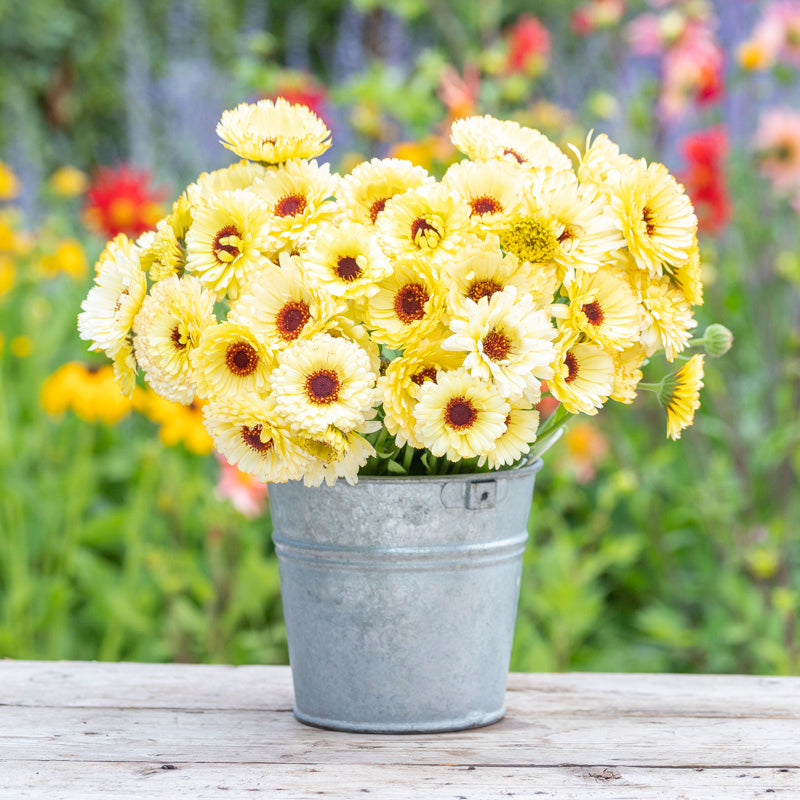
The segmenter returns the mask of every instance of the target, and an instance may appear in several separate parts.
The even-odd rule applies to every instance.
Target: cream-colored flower
[[[378,244],[371,228],[351,221],[344,221],[336,225],[332,224],[320,229],[313,243],[307,250],[302,258],[302,268],[307,281],[320,292],[328,292],[337,297],[356,299],[377,294],[379,282],[391,273],[391,265]]]
[[[306,452],[314,456],[305,472],[304,481],[305,486],[319,486],[324,480],[328,486],[333,486],[339,477],[343,477],[351,485],[356,485],[358,478],[358,472],[376,452],[371,443],[356,431],[343,432],[334,427],[330,427],[324,432],[315,436],[298,439]]]
[[[204,425],[214,441],[215,447],[231,464],[265,482],[284,482],[288,480],[296,480],[302,477],[311,459],[299,446],[284,427],[271,398],[252,395],[241,395],[209,402],[203,408]]]
[[[574,414],[581,413],[594,416],[612,393],[614,386],[614,363],[611,356],[603,349],[592,343],[579,343],[576,336],[565,329],[556,344],[556,357],[553,362],[554,375],[549,382],[550,390],[554,397],[561,401],[567,411]]]
[[[205,198],[219,193],[223,191],[232,191],[238,189],[250,189],[255,181],[267,174],[269,168],[246,161],[240,161],[221,169],[201,173],[197,180],[188,186],[186,190],[186,195],[192,205],[201,204]]]
[[[413,447],[422,449],[424,445],[416,435],[416,421],[414,413],[420,387],[427,381],[436,382],[437,372],[444,370],[454,370],[462,365],[465,354],[443,350],[439,341],[431,342],[426,340],[418,345],[407,348],[401,356],[394,359],[387,366],[384,374],[378,379],[378,390],[385,415],[384,424],[389,433],[395,436],[397,444],[401,447],[407,443]]]
[[[505,421],[506,428],[504,432],[494,443],[487,455],[479,460],[479,467],[488,462],[488,466],[492,469],[497,469],[515,464],[519,459],[530,451],[530,446],[536,439],[539,423],[539,412],[526,403],[518,404],[512,403]]]
[[[280,257],[280,268],[271,263],[264,266],[243,295],[234,303],[228,316],[228,320],[248,327],[269,350],[280,350],[299,339],[306,339],[326,329],[332,322],[334,317],[343,311],[345,306],[330,295],[315,292],[305,283],[296,259],[283,253]]]
[[[352,313],[346,316],[343,314],[334,318],[329,325],[325,326],[324,332],[336,338],[345,338],[353,341],[365,352],[369,359],[372,371],[379,375],[382,365],[380,345],[372,339],[368,330],[361,322],[357,321]]]
[[[647,360],[647,356],[644,347],[637,343],[624,350],[613,354],[614,368],[614,383],[611,398],[619,403],[631,404],[637,395],[636,389],[643,376],[641,368]]]
[[[186,235],[192,223],[192,210],[187,194],[182,194],[174,203],[171,213],[157,223],[156,232],[150,238],[142,253],[142,268],[148,270],[152,281],[159,281],[173,275],[182,276],[186,266]]]
[[[376,223],[386,204],[391,198],[408,190],[434,183],[434,179],[423,168],[401,159],[380,159],[374,158],[370,161],[361,163],[348,175],[343,177],[337,194],[340,208],[345,216],[356,222],[370,226]]]
[[[442,323],[445,303],[444,286],[432,273],[429,267],[417,259],[407,257],[397,261],[393,273],[379,283],[379,292],[365,300],[364,316],[367,326],[372,329],[372,336],[375,341],[397,348],[402,348],[432,335]]]
[[[221,398],[244,394],[266,394],[269,389],[269,378],[273,365],[272,355],[248,327],[230,321],[206,327],[198,346],[193,350],[191,358],[197,395],[202,398]]]
[[[450,328],[454,333],[441,345],[444,349],[467,353],[463,366],[474,377],[495,384],[504,397],[515,400],[525,396],[530,398],[540,393],[540,381],[552,377],[552,363],[555,353],[553,343],[556,333],[548,313],[535,306],[530,295],[519,296],[511,285],[503,291],[481,299],[476,303],[470,300],[465,301],[465,316],[451,319]]]
[[[409,190],[400,195],[396,195],[387,203],[376,224],[378,240],[385,253],[391,258],[399,258],[405,256],[415,256],[438,263],[453,256],[461,246],[469,229],[470,207],[459,197],[440,184],[436,184]]]
[[[606,194],[608,190],[607,179],[611,171],[621,172],[634,163],[634,159],[627,155],[621,153],[617,144],[610,140],[606,134],[600,134],[592,140],[591,131],[587,137],[584,154],[580,158],[577,174],[581,183],[590,183],[595,185],[599,192]]]
[[[78,317],[78,328],[81,338],[91,342],[90,349],[103,351],[112,359],[119,349],[125,347],[132,327],[134,318],[138,312],[147,291],[146,278],[141,268],[139,250],[126,240],[120,244],[109,243],[98,264],[99,270],[94,279],[94,285],[81,305],[82,311]]]
[[[291,160],[276,169],[270,170],[253,184],[252,190],[261,198],[268,208],[270,236],[269,246],[274,253],[302,247],[307,240],[313,237],[320,225],[333,219],[337,209],[333,196],[337,190],[340,178],[337,174],[331,175],[329,164],[318,165],[316,161]]]
[[[206,197],[203,204],[194,208],[192,225],[186,234],[187,259],[186,270],[195,275],[221,300],[226,294],[233,301],[253,277],[264,260],[263,253],[268,249],[270,214],[264,203],[249,190],[237,189]]]
[[[699,245],[695,236],[693,245],[686,262],[675,267],[665,265],[665,269],[674,284],[684,296],[690,306],[703,304],[702,264],[701,266]]]
[[[573,279],[565,282],[565,288],[569,301],[569,326],[584,333],[588,338],[608,350],[623,350],[639,340],[639,311],[636,299],[625,276],[609,267],[602,267],[595,273],[578,272]]]
[[[697,220],[690,201],[683,188],[661,163],[653,163],[648,166],[644,159],[640,159],[620,173],[609,173],[609,210],[615,225],[622,234],[638,267],[654,277],[662,275],[666,264],[674,270],[690,259],[697,230]]]
[[[496,441],[505,431],[505,420],[511,408],[496,387],[472,377],[466,369],[459,369],[451,372],[439,371],[436,382],[425,381],[420,388],[414,415],[417,421],[416,432],[418,439],[437,457],[445,455],[450,461],[488,455]]]
[[[570,158],[565,154],[543,134],[537,130],[525,127],[514,121],[508,120],[498,120],[488,115],[463,118],[455,121],[451,129],[451,141],[463,153],[474,160],[502,159],[513,165],[522,166],[527,169],[551,168],[557,170],[571,170]]]
[[[522,180],[519,171],[504,163],[496,160],[486,161],[473,161],[465,160],[451,166],[447,171],[441,184],[461,197],[469,207],[471,228],[481,235],[498,231],[507,226],[515,210],[522,185]]]
[[[234,109],[224,111],[216,130],[222,144],[240,157],[270,165],[281,164],[290,159],[309,159],[320,155],[330,147],[330,132],[320,118],[306,106],[291,103],[280,97],[274,101],[262,100],[254,104],[241,103]]]
[[[550,304],[559,285],[555,269],[534,269],[529,262],[521,261],[512,253],[504,253],[496,236],[489,235],[485,240],[472,239],[452,259],[443,265],[440,276],[441,281],[448,286],[448,308],[451,315],[463,315],[466,299],[477,302],[483,297],[490,297],[512,285],[519,295],[529,293],[539,305]]]
[[[344,432],[352,431],[365,421],[376,402],[375,384],[377,376],[370,368],[369,358],[361,348],[352,341],[319,333],[313,338],[296,342],[279,353],[277,365],[272,375],[272,386],[278,409],[294,431],[320,433],[333,426]]]
[[[205,330],[216,323],[213,294],[203,286],[198,278],[187,275],[182,278],[174,276],[161,281],[153,286],[134,322],[136,359],[143,370],[148,383],[155,392],[166,399],[187,405],[194,401],[195,389],[191,355],[200,342]]]

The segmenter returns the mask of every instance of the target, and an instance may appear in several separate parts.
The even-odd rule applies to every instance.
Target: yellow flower
[[[613,354],[614,368],[614,381],[611,399],[626,404],[631,404],[636,396],[636,388],[643,376],[641,368],[648,359],[644,348],[641,344],[637,343],[624,350]]]
[[[418,439],[437,457],[444,455],[451,461],[480,456],[488,456],[497,440],[506,430],[505,420],[511,408],[495,387],[474,378],[463,368],[452,372],[439,372],[435,383],[431,381],[424,382],[420,388],[414,415],[417,421],[416,432]]]
[[[469,226],[469,207],[460,197],[452,195],[445,185],[436,184],[409,190],[400,195],[395,195],[386,205],[376,224],[378,239],[385,253],[391,258],[399,258],[405,255],[415,256],[438,263],[453,256],[461,246]]]
[[[510,410],[505,420],[505,431],[497,438],[488,454],[480,458],[479,467],[488,462],[490,469],[498,469],[503,466],[511,466],[530,451],[530,446],[536,439],[539,423],[539,412],[524,402],[520,404],[512,403]]]
[[[331,426],[323,434],[299,440],[305,451],[314,456],[306,468],[303,481],[306,486],[319,486],[324,479],[328,486],[333,486],[338,478],[343,477],[351,486],[357,483],[358,471],[376,452],[372,444],[356,431],[344,433]]]
[[[121,395],[115,383],[113,369],[109,364],[98,368],[91,368],[80,362],[70,362],[60,367],[46,379],[41,388],[40,398],[43,409],[50,415],[60,415],[70,408],[80,418],[88,422],[100,422],[110,425],[115,424],[129,414],[133,407],[129,399]]]
[[[343,432],[352,431],[365,421],[376,402],[375,383],[377,376],[372,370],[368,356],[355,342],[318,333],[313,338],[296,342],[279,353],[277,366],[272,375],[272,388],[278,411],[292,429],[300,433],[322,433],[331,425]]]
[[[55,194],[61,197],[74,197],[81,194],[86,190],[88,183],[88,178],[84,172],[71,165],[66,165],[59,168],[50,176],[49,183],[50,187]]]
[[[268,382],[273,363],[268,351],[247,327],[229,321],[215,325],[210,325],[203,331],[199,345],[192,350],[190,357],[197,394],[201,397],[219,399],[234,395],[267,393],[269,387]]]
[[[687,261],[674,268],[667,266],[666,270],[673,283],[684,296],[689,305],[702,305],[704,301],[703,294],[702,271],[698,241],[696,235]]]
[[[187,260],[186,270],[198,276],[220,301],[226,295],[234,301],[256,272],[263,259],[262,252],[268,250],[270,214],[264,203],[252,191],[237,189],[206,197],[205,202],[194,209],[192,223],[186,235]]]
[[[530,295],[518,296],[513,286],[509,286],[504,291],[495,293],[490,297],[483,297],[476,303],[471,300],[465,301],[464,315],[451,319],[450,328],[454,333],[441,345],[444,349],[467,353],[463,366],[474,377],[496,385],[503,397],[517,401],[524,396],[531,402],[538,402],[540,395],[540,381],[552,377],[551,363],[555,353],[552,342],[556,334],[548,313],[536,307]]]
[[[592,184],[603,194],[608,194],[607,178],[610,172],[615,171],[620,172],[635,163],[631,157],[620,153],[618,145],[609,139],[606,134],[599,134],[592,142],[591,133],[587,136],[585,151],[580,160],[577,172],[580,182]]]
[[[173,205],[172,212],[157,223],[156,231],[142,254],[142,266],[149,271],[152,281],[159,281],[174,275],[181,276],[186,268],[186,235],[192,223],[192,208],[186,194],[182,194]]]
[[[375,225],[388,200],[410,189],[434,183],[434,179],[422,167],[414,166],[411,162],[395,158],[383,159],[374,158],[370,161],[361,163],[353,169],[350,175],[343,177],[338,193],[339,204],[344,214],[356,222],[366,225]]]
[[[231,464],[265,482],[281,482],[300,479],[311,460],[285,429],[271,398],[262,398],[252,395],[242,395],[223,400],[209,402],[203,409],[205,426],[212,437],[216,448]]]
[[[290,159],[309,159],[324,153],[330,146],[330,132],[320,118],[306,106],[292,104],[280,97],[274,101],[262,100],[254,104],[242,103],[234,109],[224,111],[217,127],[217,133],[223,145],[241,157],[269,165],[281,164]]]
[[[187,405],[172,402],[151,391],[136,394],[134,404],[137,410],[159,426],[159,439],[166,446],[175,446],[182,443],[191,453],[198,455],[206,455],[213,450],[213,441],[203,426],[202,403],[193,400]]]
[[[185,194],[190,204],[195,205],[201,204],[204,198],[215,195],[222,191],[232,191],[238,189],[249,189],[257,179],[262,177],[268,173],[268,168],[263,166],[245,161],[241,161],[221,169],[201,173],[197,180],[187,187]]]
[[[12,199],[19,193],[19,182],[16,175],[6,163],[0,161],[0,201],[4,201]]]
[[[0,299],[4,295],[10,293],[15,283],[16,272],[13,260],[5,254],[0,254]]]
[[[458,149],[473,160],[502,159],[511,164],[529,169],[551,168],[557,170],[571,169],[570,159],[543,134],[536,130],[522,126],[511,120],[499,120],[487,115],[482,117],[476,116],[468,117],[457,120],[451,126],[451,140]]]
[[[181,278],[174,276],[155,284],[144,301],[134,323],[136,359],[143,370],[147,381],[153,390],[168,400],[186,405],[192,402],[196,392],[191,355],[200,342],[205,330],[216,323],[213,311],[214,297],[197,278],[188,275]]]
[[[47,276],[53,276],[62,272],[78,280],[85,275],[88,265],[83,246],[76,240],[69,237],[60,241],[54,253],[43,256],[40,262],[41,269]]]
[[[693,423],[695,410],[700,407],[699,392],[703,386],[704,364],[704,355],[696,354],[675,373],[665,377],[662,381],[659,399],[667,414],[667,437],[676,440],[681,437],[681,431]]]
[[[665,264],[674,270],[688,261],[695,242],[697,220],[690,201],[683,188],[661,163],[653,163],[648,166],[644,159],[639,159],[621,173],[611,173],[609,177],[610,189],[609,207],[615,224],[623,236],[638,268],[654,277],[662,275]]]
[[[364,307],[365,322],[372,331],[372,338],[379,343],[399,348],[406,347],[433,335],[442,322],[445,300],[443,283],[433,276],[429,267],[417,259],[407,257],[396,262],[393,273],[379,284],[379,291],[373,296],[366,299]]]
[[[614,363],[610,355],[603,349],[592,343],[579,343],[576,335],[564,330],[557,344],[557,353],[553,363],[554,373],[549,383],[550,391],[564,406],[572,414],[583,413],[594,416],[612,393],[614,386]]]
[[[34,350],[34,345],[33,341],[29,336],[23,335],[19,335],[11,339],[9,346],[9,352],[14,356],[18,358],[26,358],[32,354]]]

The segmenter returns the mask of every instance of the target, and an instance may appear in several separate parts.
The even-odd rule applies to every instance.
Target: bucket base
[[[406,721],[393,723],[381,722],[350,722],[343,720],[335,720],[320,718],[305,714],[296,707],[292,710],[297,720],[307,725],[319,728],[346,732],[380,734],[405,734],[447,732],[457,731],[483,727],[499,721],[504,717],[506,710],[503,705],[499,710],[483,714],[473,714],[456,720]]]

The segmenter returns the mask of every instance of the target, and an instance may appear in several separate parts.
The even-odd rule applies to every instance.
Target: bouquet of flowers
[[[663,165],[630,158],[604,135],[588,140],[576,163],[540,132],[488,116],[461,119],[452,124],[451,141],[468,158],[450,167],[440,181],[405,160],[372,158],[342,177],[314,159],[330,146],[330,131],[310,109],[281,100],[242,104],[223,114],[217,130],[223,144],[243,160],[199,177],[175,202],[169,215],[133,242],[121,234],[107,244],[78,320],[79,334],[111,359],[122,392],[131,394],[139,370],[154,391],[173,402],[203,404],[204,424],[226,460],[263,481],[356,482],[358,474],[431,474],[508,468],[535,457],[572,414],[595,414],[609,399],[630,404],[642,387],[655,391],[666,410],[668,435],[675,439],[693,420],[703,376],[703,355],[679,355],[698,343],[719,354],[729,347],[730,333],[714,325],[694,340],[692,307],[703,302],[695,213],[685,192]],[[686,363],[656,384],[643,384],[641,367],[657,352]],[[558,410],[541,424],[537,407],[545,394],[558,400]]]

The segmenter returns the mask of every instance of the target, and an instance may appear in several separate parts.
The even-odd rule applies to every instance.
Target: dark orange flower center
[[[290,301],[283,306],[276,316],[276,326],[281,337],[285,341],[292,341],[298,338],[302,330],[310,318],[310,314],[308,305],[301,301]]]
[[[322,369],[315,372],[308,376],[306,380],[306,394],[312,402],[321,405],[327,405],[337,400],[341,384],[335,371]]]
[[[450,400],[445,408],[444,419],[446,424],[451,428],[455,430],[464,430],[472,426],[477,417],[477,412],[471,403],[465,397],[455,397]]]
[[[348,282],[354,281],[362,275],[362,270],[357,263],[355,258],[351,256],[344,256],[338,259],[336,270],[337,276],[342,280]]]
[[[472,209],[471,216],[482,216],[488,214],[496,214],[503,211],[502,205],[494,198],[487,196],[473,198],[469,203]]]
[[[286,217],[295,216],[303,212],[307,206],[307,201],[303,195],[296,194],[286,196],[279,200],[275,207],[274,212],[277,217]]]
[[[590,324],[597,326],[603,323],[604,317],[603,311],[597,301],[596,301],[582,305],[582,311]]]
[[[274,443],[271,438],[265,442],[261,440],[262,424],[257,424],[251,427],[247,426],[242,426],[241,431],[241,438],[250,448],[259,453],[265,453],[274,448]]]
[[[482,342],[483,351],[492,361],[499,361],[506,358],[511,348],[510,340],[500,331],[493,329],[484,338]]]
[[[569,350],[564,357],[564,362],[568,368],[568,374],[564,379],[566,383],[570,383],[576,379],[578,375],[579,369],[578,361],[574,354]]]
[[[389,198],[383,198],[376,201],[371,205],[370,210],[370,215],[373,225],[376,221],[378,216],[384,209],[387,202]]]
[[[652,221],[654,215],[651,209],[647,206],[644,206],[642,214],[642,218],[645,224],[646,228],[646,232],[648,236],[652,236],[655,231],[655,226]]]
[[[404,324],[408,324],[414,321],[422,319],[425,315],[424,305],[429,299],[429,294],[422,285],[414,283],[403,286],[397,294],[394,301],[394,311]]]
[[[230,344],[226,351],[225,359],[228,369],[234,374],[240,377],[246,377],[250,375],[257,369],[259,360],[257,352],[251,344],[245,341],[237,341]]]
[[[178,326],[175,326],[171,333],[170,337],[175,346],[176,350],[182,350],[186,348],[186,343],[181,341],[181,336],[180,331]]]
[[[466,296],[477,303],[482,297],[491,297],[493,294],[502,290],[501,285],[492,280],[486,279],[473,281],[468,288]]]
[[[436,377],[437,371],[434,366],[423,368],[423,369],[411,376],[412,382],[421,386],[425,380],[436,382]]]
[[[216,235],[212,247],[215,256],[220,263],[226,262],[234,259],[239,256],[240,250],[234,245],[230,243],[229,237],[240,237],[240,233],[234,225],[229,225],[222,228]],[[232,258],[224,259],[220,257],[220,253],[225,253]]]
[[[503,155],[512,155],[516,160],[520,164],[525,163],[526,159],[519,153],[513,149],[509,148],[503,148]]]
[[[415,219],[411,226],[411,237],[416,243],[419,235],[431,232],[440,237],[440,234],[438,230],[424,218],[420,217],[420,218]]]

